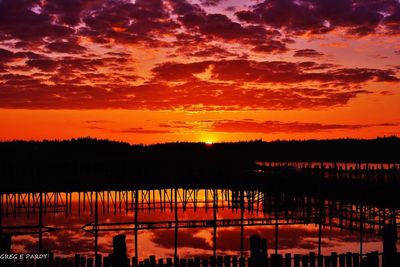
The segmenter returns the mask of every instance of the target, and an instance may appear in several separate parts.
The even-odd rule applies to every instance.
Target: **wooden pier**
[[[395,265],[383,265],[384,256],[377,252],[373,252],[361,255],[357,253],[343,253],[339,254],[334,252],[328,255],[317,255],[313,252],[306,255],[294,254],[272,254],[268,256],[262,256],[255,258],[234,257],[230,256],[211,256],[207,258],[193,257],[195,258],[181,258],[177,257],[162,259],[158,259],[154,256],[138,261],[135,257],[127,259],[127,265],[119,265],[113,264],[112,256],[106,256],[98,255],[94,258],[90,257],[85,257],[78,254],[72,259],[55,256],[50,252],[47,259],[36,260],[30,259],[0,260],[1,267],[301,267],[380,267],[378,266],[396,267],[399,259],[400,255],[396,255]]]

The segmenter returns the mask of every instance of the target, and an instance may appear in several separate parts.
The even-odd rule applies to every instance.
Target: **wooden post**
[[[202,267],[209,267],[208,259],[203,259],[202,262]]]
[[[196,267],[200,267],[200,258],[199,257],[195,257],[194,262],[194,266]]]
[[[303,255],[302,258],[302,267],[308,267],[308,264],[309,260],[307,255]]]
[[[217,202],[218,200],[217,191],[215,188],[213,191],[213,256],[216,257],[217,243],[217,222],[216,224],[217,218]]]
[[[211,267],[215,267],[216,265],[216,258],[213,256],[211,256],[210,259],[210,265]]]
[[[352,267],[352,254],[353,253],[350,252],[346,253],[346,267]]]
[[[151,266],[154,267],[155,267],[156,263],[156,257],[153,255],[149,257],[150,263]]]
[[[95,258],[98,254],[98,193],[96,190],[95,195],[95,208],[94,221],[95,219],[94,226],[94,233],[95,237],[94,244]]]
[[[388,267],[395,266],[396,264],[397,246],[396,248],[397,236],[397,229],[396,225],[386,225],[383,229],[383,267]]]
[[[339,257],[339,267],[345,267],[345,261],[346,257],[345,259],[345,254],[340,254]]]
[[[132,257],[131,260],[132,267],[137,267],[138,263],[138,259],[136,257]]]
[[[224,267],[230,267],[231,265],[231,260],[230,256],[225,256],[224,259]]]
[[[298,254],[294,254],[294,267],[300,267],[300,255]]]
[[[309,255],[309,260],[310,264],[309,262],[310,267],[316,267],[315,257],[315,253],[314,252],[310,252]]]
[[[74,261],[74,267],[80,267],[80,254],[75,254]]]
[[[261,253],[261,241],[259,236],[257,235],[251,235],[250,238],[250,257],[252,260],[256,260],[260,257]]]
[[[44,193],[40,192],[39,199],[39,233],[38,237],[39,249],[39,253],[42,253],[43,249],[42,242],[43,244],[43,194]]]
[[[379,267],[379,256],[377,252],[371,252],[373,253],[368,253],[367,256],[367,263],[368,267]]]
[[[113,263],[113,267],[125,267],[128,263],[127,253],[126,242],[126,237],[124,234],[120,234],[113,237],[113,257],[112,259]]]
[[[263,238],[261,240],[261,256],[264,260],[265,259],[268,257],[267,244],[267,240]]]
[[[291,255],[290,253],[286,253],[285,256],[285,267],[290,267],[292,266],[291,261]]]
[[[325,267],[331,267],[332,265],[331,264],[332,260],[331,262],[331,258],[332,257],[328,256],[323,257],[325,258]]]
[[[241,214],[240,235],[240,257],[244,257],[244,200],[243,191],[240,191],[240,209]]]
[[[245,258],[244,257],[240,257],[239,260],[239,267],[245,267]]]
[[[331,259],[332,267],[337,267],[338,265],[337,258],[337,254],[336,252],[332,252],[331,255]]]
[[[86,267],[86,258],[84,257],[80,257],[80,267]]]
[[[55,265],[54,264],[54,255],[51,251],[49,254],[49,256],[48,265],[51,266]]]
[[[353,267],[360,267],[360,255],[358,253],[354,253],[352,254],[353,262]]]
[[[12,239],[10,234],[6,234],[2,235],[1,234],[0,232],[0,254],[7,254],[11,253],[11,249]]]
[[[217,259],[217,267],[223,267],[223,257],[222,256],[218,256]]]
[[[172,265],[172,258],[167,258],[167,260],[166,267],[171,267]]]
[[[164,264],[163,259],[158,259],[158,267],[164,267]]]
[[[99,254],[97,256],[96,254],[95,261],[95,267],[102,267],[102,256],[103,255]]]
[[[175,187],[174,191],[175,209],[174,207],[175,221],[175,225],[174,242],[174,257],[178,257],[178,209],[177,194],[177,190]],[[174,267],[176,267],[175,265]]]
[[[93,267],[93,262],[94,264],[93,258],[88,258],[87,261],[87,267]]]
[[[138,206],[139,202],[138,199],[139,195],[138,190],[135,190],[135,204],[134,221],[135,225],[134,234],[134,243],[135,257],[136,261],[135,265],[137,265],[138,255]]]
[[[323,267],[323,261],[324,263],[323,259],[324,259],[322,255],[318,255],[317,258],[317,267]]]
[[[61,267],[61,259],[58,255],[57,257],[55,257],[54,267]]]
[[[179,267],[179,257],[174,257],[174,265],[173,263],[174,267]]]
[[[110,258],[111,257],[107,256],[105,257],[104,258],[103,267],[110,267],[111,265]]]
[[[191,259],[188,259],[187,264],[188,267],[194,267],[194,261],[191,257]]]
[[[235,257],[233,257],[232,260],[232,267],[237,267],[238,265],[238,259]]]
[[[187,263],[186,259],[182,258],[181,257],[179,266],[182,267],[187,267],[186,264]]]
[[[282,255],[278,254],[272,254],[271,257],[271,267],[283,267],[283,262]],[[255,267],[259,266],[260,265],[255,265]]]

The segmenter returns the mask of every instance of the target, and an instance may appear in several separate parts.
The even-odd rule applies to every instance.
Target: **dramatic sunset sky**
[[[400,0],[120,0],[0,0],[0,140],[25,139],[29,140],[58,139],[86,136],[139,143],[149,143],[173,141],[219,141],[357,137],[400,135]]]

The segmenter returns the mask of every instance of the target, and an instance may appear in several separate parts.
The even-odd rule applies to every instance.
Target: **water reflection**
[[[397,223],[397,210],[358,205],[329,200],[324,200],[286,194],[278,194],[259,191],[237,191],[217,189],[161,189],[156,190],[101,191],[97,192],[3,194],[1,211],[3,231],[13,234],[12,248],[14,252],[36,251],[41,248],[51,250],[60,255],[70,256],[76,253],[91,255],[97,250],[104,255],[111,252],[112,236],[124,232],[127,236],[128,253],[132,256],[136,254],[141,258],[156,255],[160,257],[169,257],[177,254],[182,257],[221,255],[247,255],[248,245],[247,239],[252,234],[256,234],[268,240],[268,250],[303,254],[320,249],[323,254],[333,252],[359,251],[361,238],[364,252],[382,249],[380,234],[384,224]],[[27,234],[27,226],[33,227],[29,229],[37,234]],[[50,232],[42,232],[50,229],[58,229]]]

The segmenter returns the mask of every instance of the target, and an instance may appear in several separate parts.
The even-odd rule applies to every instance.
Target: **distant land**
[[[226,183],[233,182],[240,176],[241,179],[253,171],[256,161],[348,162],[400,163],[400,137],[385,137],[373,139],[346,139],[291,141],[278,141],[266,142],[259,140],[244,142],[207,144],[182,142],[147,145],[132,145],[127,143],[95,139],[85,137],[76,139],[57,141],[14,141],[0,142],[0,175],[2,182],[2,191],[46,190],[63,188],[72,190],[77,187],[85,189],[100,188],[109,188],[110,183],[115,187],[127,185],[134,186],[142,186],[146,185],[159,186],[167,184],[175,186],[191,186],[207,182],[217,184],[222,181]]]

